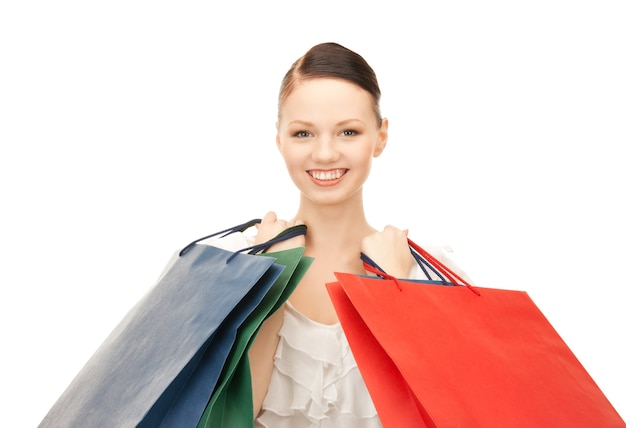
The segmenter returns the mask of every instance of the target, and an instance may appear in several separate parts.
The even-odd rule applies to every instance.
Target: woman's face
[[[379,126],[370,94],[356,85],[342,79],[318,78],[299,82],[282,104],[277,129],[276,141],[291,177],[303,196],[318,204],[338,204],[361,192],[362,187],[369,174],[373,157],[380,155],[385,147],[387,136],[387,119]]]

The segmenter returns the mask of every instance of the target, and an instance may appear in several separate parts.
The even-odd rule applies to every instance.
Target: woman
[[[314,262],[284,307],[265,322],[250,352],[256,422],[259,427],[354,427],[365,428],[382,426],[351,353],[324,284],[336,280],[333,273],[337,271],[365,274],[359,253],[364,252],[389,274],[404,278],[413,277],[414,261],[407,243],[406,232],[389,225],[379,232],[368,223],[364,209],[363,186],[369,174],[373,159],[383,153],[388,137],[388,120],[382,117],[379,109],[380,91],[375,73],[360,55],[336,43],[323,43],[312,48],[293,64],[285,76],[280,90],[276,142],[292,180],[300,191],[299,207],[291,220],[279,220],[274,212],[266,214],[259,226],[256,243],[264,242],[291,225],[303,223],[309,228],[305,237],[298,237],[272,247],[272,251],[287,247],[304,246]]]

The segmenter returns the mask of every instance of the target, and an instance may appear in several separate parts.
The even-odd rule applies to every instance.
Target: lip
[[[323,187],[333,186],[342,181],[350,169],[342,168],[336,168],[334,169],[320,169],[308,170],[306,171],[312,181],[317,185]]]

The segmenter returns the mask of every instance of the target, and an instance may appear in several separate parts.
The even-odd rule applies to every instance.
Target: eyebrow
[[[315,125],[311,122],[302,120],[294,120],[290,122],[289,121],[288,126],[296,124],[300,125],[309,126],[313,126]],[[365,123],[359,119],[355,118],[353,118],[349,119],[343,120],[337,123],[336,126],[343,126],[349,123],[354,122]]]

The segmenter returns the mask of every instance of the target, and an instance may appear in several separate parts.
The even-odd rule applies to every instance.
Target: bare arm
[[[283,305],[263,323],[248,353],[252,380],[253,404],[254,418],[258,416],[267,393],[274,364],[274,357],[279,341],[279,331],[283,324],[285,309]],[[285,221],[279,220],[274,212],[268,212],[257,227],[258,232],[255,238],[255,244],[265,242],[274,237],[287,228],[302,223],[296,220]],[[278,251],[305,245],[304,236],[298,236],[271,246],[269,251]]]
[[[274,357],[279,340],[278,332],[282,326],[284,317],[284,308],[283,306],[263,323],[248,353],[249,357],[252,381],[253,403],[254,416],[257,417],[268,390],[270,380],[273,369]]]

